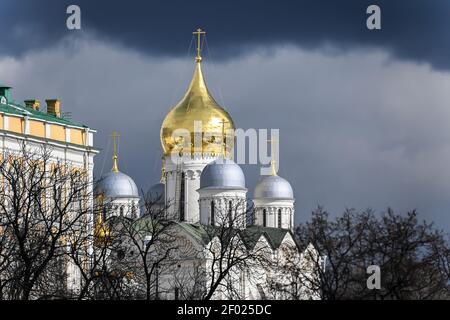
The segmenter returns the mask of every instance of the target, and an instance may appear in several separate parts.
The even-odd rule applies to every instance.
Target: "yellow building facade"
[[[61,102],[57,99],[46,100],[46,112],[41,107],[39,100],[27,100],[22,103],[11,100],[11,88],[0,84],[0,158],[13,157],[20,157],[24,146],[29,150],[38,150],[44,147],[50,154],[49,162],[51,166],[59,166],[80,172],[87,181],[83,194],[87,195],[86,199],[88,212],[92,210],[94,177],[93,179],[94,158],[100,151],[93,146],[93,140],[96,130],[68,119],[62,114]],[[67,285],[69,289],[76,290],[80,285],[81,278],[78,269],[67,263]],[[83,225],[89,230],[93,230],[93,214],[89,214]]]

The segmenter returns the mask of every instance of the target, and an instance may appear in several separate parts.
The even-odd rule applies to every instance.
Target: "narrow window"
[[[179,300],[179,288],[177,287],[175,287],[175,300]]]
[[[215,205],[214,201],[211,201],[211,225],[215,225]]]
[[[263,226],[266,227],[267,225],[267,213],[265,208],[263,211]]]
[[[233,225],[233,218],[232,213],[233,215],[232,201],[229,201],[229,208],[228,212],[229,220],[229,227],[232,227]]]
[[[58,208],[62,208],[63,204],[63,191],[61,186],[58,186],[57,189],[56,196],[57,206]],[[20,188],[20,184],[18,184],[19,189]],[[20,195],[20,191],[18,194]]]
[[[278,209],[278,228],[282,228],[282,213],[281,209]]]
[[[184,171],[181,175],[181,179],[180,196],[180,221],[185,221],[185,174]]]
[[[104,222],[107,218],[107,209],[105,205],[103,205],[102,212],[102,218]]]
[[[158,300],[159,300],[159,265],[157,264],[156,263],[155,268],[155,299]]]
[[[136,218],[136,206],[134,202],[132,204],[131,210],[132,208],[132,218]]]

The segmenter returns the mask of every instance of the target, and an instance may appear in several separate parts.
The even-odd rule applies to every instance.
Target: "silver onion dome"
[[[276,175],[266,176],[262,177],[256,186],[254,194],[254,198],[257,199],[267,198],[272,199],[293,199],[293,191],[291,186],[289,182],[283,178]]]
[[[237,165],[234,161],[227,159],[217,159],[206,166],[203,170],[200,179],[200,188],[232,189],[245,189],[245,177],[243,172],[239,165]]]
[[[149,188],[148,195],[150,201],[153,203],[160,204],[164,204],[165,202],[165,184],[161,183],[158,183]]]
[[[103,194],[103,196],[111,198],[138,198],[139,196],[138,188],[132,178],[125,174],[121,172],[116,172],[112,171],[107,174],[100,179],[97,184],[95,188],[95,195]]]

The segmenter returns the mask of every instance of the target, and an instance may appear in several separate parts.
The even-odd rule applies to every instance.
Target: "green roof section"
[[[271,246],[275,249],[279,248],[283,241],[287,233],[291,232],[285,229],[275,228],[256,226],[250,226],[243,230],[242,229],[243,237],[245,242],[249,248],[253,248],[262,235],[264,235],[268,241]]]
[[[231,229],[221,227],[207,226],[198,223],[178,222],[172,221],[173,225],[178,227],[189,235],[202,245],[206,245],[217,235],[223,230],[223,236],[230,237],[239,234],[248,249],[253,249],[260,238],[264,235],[273,249],[278,249],[281,245],[287,234],[292,232],[286,229],[257,226],[249,226],[244,229]],[[135,225],[135,226],[139,232],[151,232],[151,228],[149,222],[152,218],[140,218]]]
[[[23,116],[27,116],[33,119],[35,119],[50,122],[58,123],[62,125],[78,127],[83,128],[89,128],[86,125],[69,120],[62,117],[57,117],[41,111],[35,110],[32,108],[19,103],[15,101],[12,102],[8,101],[7,104],[0,104],[0,112],[3,112],[9,114]]]
[[[273,249],[278,249],[286,236],[290,231],[285,229],[255,226],[250,226],[244,229],[232,229],[233,233],[226,232],[223,234],[231,236],[232,234],[239,233],[247,248],[253,249],[262,235],[264,235]],[[220,227],[205,226],[198,224],[193,224],[182,222],[177,224],[202,244],[207,244],[216,233],[220,232]]]
[[[133,221],[133,225],[136,231],[143,235],[150,234],[154,231],[154,228],[162,228],[166,226],[170,225],[181,228],[182,230],[191,236],[197,241],[201,244],[206,244],[210,242],[210,237],[208,233],[203,226],[198,224],[194,224],[183,222],[178,222],[170,220],[162,221],[158,221],[153,218],[149,216],[145,216]]]
[[[179,226],[201,244],[208,244],[211,240],[210,236],[203,226],[199,224],[192,224],[184,222],[180,222],[176,224]]]

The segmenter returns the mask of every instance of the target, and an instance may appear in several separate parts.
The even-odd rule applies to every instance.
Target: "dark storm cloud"
[[[0,48],[0,80],[14,87],[13,98],[19,101],[29,98],[61,97],[63,110],[73,113],[73,120],[83,122],[98,130],[94,144],[103,151],[95,159],[95,174],[100,176],[111,168],[111,144],[109,135],[114,130],[121,131],[119,166],[145,190],[159,179],[161,150],[159,138],[160,126],[169,109],[181,98],[189,82],[193,68],[192,53],[186,57],[192,29],[201,26],[208,31],[212,58],[223,59],[220,64],[206,58],[204,71],[212,92],[220,104],[226,107],[239,128],[280,128],[280,175],[289,179],[295,191],[297,220],[306,219],[317,205],[321,204],[335,214],[347,207],[383,209],[390,206],[402,212],[416,208],[426,218],[449,230],[450,154],[449,99],[450,73],[437,71],[416,62],[428,62],[436,68],[448,69],[449,41],[447,35],[450,1],[375,1],[382,7],[383,31],[370,32],[365,29],[365,10],[369,1],[287,2],[283,4],[248,1],[244,5],[226,1],[168,2],[128,1],[121,5],[99,1],[74,1],[82,6],[83,28],[81,32],[68,32],[65,26],[67,0],[18,1],[0,0],[0,22],[2,37]],[[259,175],[259,166],[244,167],[250,198]]]
[[[225,63],[214,63],[206,59],[204,65],[205,77],[213,95],[230,113],[239,128],[280,128],[280,175],[290,181],[295,192],[297,221],[308,219],[312,210],[320,203],[336,215],[348,207],[363,209],[370,207],[379,211],[389,206],[402,213],[417,208],[423,218],[449,230],[450,190],[450,129],[449,125],[450,73],[433,70],[426,65],[408,62],[392,61],[384,51],[370,52],[357,50],[336,56],[301,49],[293,46],[277,50],[270,56],[256,52]],[[90,39],[79,42],[73,51],[61,46],[27,55],[26,59],[0,58],[0,74],[14,87],[13,98],[22,101],[27,98],[45,99],[51,97],[61,97],[63,112],[71,112],[74,121],[85,123],[98,130],[93,143],[102,150],[95,160],[95,173],[97,178],[111,169],[111,131],[118,130],[121,134],[119,149],[119,169],[134,179],[139,187],[145,190],[159,180],[161,161],[160,126],[169,109],[181,99],[192,75],[194,63],[191,58],[166,58],[147,56]],[[259,177],[260,165],[244,165],[249,198]]]
[[[2,31],[1,55],[17,55],[55,44],[69,33],[65,26],[65,9],[70,4],[80,4],[82,11],[82,30],[71,33],[96,35],[102,39],[153,55],[185,55],[190,39],[188,32],[199,26],[207,30],[213,43],[213,57],[220,59],[247,52],[256,47],[271,47],[278,44],[294,44],[311,50],[326,45],[345,50],[357,47],[382,48],[398,58],[430,63],[435,68],[450,69],[450,36],[450,0],[396,0],[382,1],[378,0],[282,1],[191,1],[179,0],[151,1],[131,0],[127,1],[45,0],[33,1],[19,0],[2,0],[0,7],[0,23]],[[371,4],[378,4],[382,10],[382,31],[369,31],[366,27],[366,8]]]

